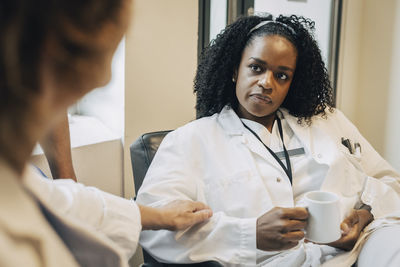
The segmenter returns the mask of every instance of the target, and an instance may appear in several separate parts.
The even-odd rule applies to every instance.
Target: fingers
[[[192,223],[195,224],[202,222],[212,217],[213,213],[211,209],[205,209],[203,210],[197,211],[192,214]]]
[[[298,241],[304,238],[304,232],[299,230],[300,231],[293,231],[282,234],[283,237],[287,240],[291,242],[296,242],[296,245]]]
[[[196,224],[208,219],[213,215],[213,213],[210,207],[207,205],[201,202],[195,201],[196,202],[191,202],[193,214],[191,215],[193,218],[193,224]]]
[[[294,231],[306,229],[305,228],[307,224],[307,221],[294,220],[290,220],[286,222],[284,231],[289,232]]]
[[[307,224],[308,212],[305,208],[285,208],[275,207],[261,216],[257,220],[257,248],[267,251],[274,251],[288,249],[297,246],[299,240],[304,238],[304,230]]]
[[[207,210],[211,210],[210,207],[202,202],[196,201],[192,202],[190,201],[191,204],[193,208],[193,212],[194,212],[207,209]]]
[[[306,220],[308,217],[308,212],[306,208],[301,207],[297,207],[295,208],[281,208],[282,212],[282,218],[290,219],[295,220]]]

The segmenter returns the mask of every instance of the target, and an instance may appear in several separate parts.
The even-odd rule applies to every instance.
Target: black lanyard
[[[278,127],[283,146],[286,163],[286,167],[283,163],[275,153],[266,145],[264,143],[259,136],[242,121],[243,126],[246,128],[259,140],[270,153],[283,169],[287,175],[290,181],[291,184],[292,182],[292,173],[290,160],[289,155],[284,144],[283,134],[281,122],[279,118],[277,116]]]

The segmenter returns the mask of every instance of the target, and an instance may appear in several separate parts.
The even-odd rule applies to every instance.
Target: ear
[[[238,68],[234,69],[232,77],[232,82],[236,83],[237,79],[237,72],[238,74],[237,69]]]

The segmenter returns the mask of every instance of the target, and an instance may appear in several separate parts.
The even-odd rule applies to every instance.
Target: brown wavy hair
[[[16,110],[20,107],[29,103],[29,97],[37,93],[40,88],[39,79],[39,66],[46,39],[51,35],[57,42],[60,49],[56,63],[57,70],[66,74],[74,72],[74,62],[78,59],[91,56],[96,53],[96,48],[88,42],[82,41],[83,37],[89,37],[97,32],[105,22],[113,21],[117,23],[119,11],[124,0],[17,0],[1,0],[0,5],[0,31],[2,35],[0,42],[0,114],[11,109]],[[72,28],[80,38],[73,37],[68,33]]]

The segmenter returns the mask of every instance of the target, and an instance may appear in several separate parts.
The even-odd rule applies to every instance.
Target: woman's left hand
[[[344,220],[341,224],[342,235],[340,239],[334,242],[328,244],[328,245],[345,250],[349,251],[353,248],[357,241],[359,237],[361,232],[373,219],[373,215],[369,211],[364,209],[356,210],[353,209],[350,215],[346,218]]]

